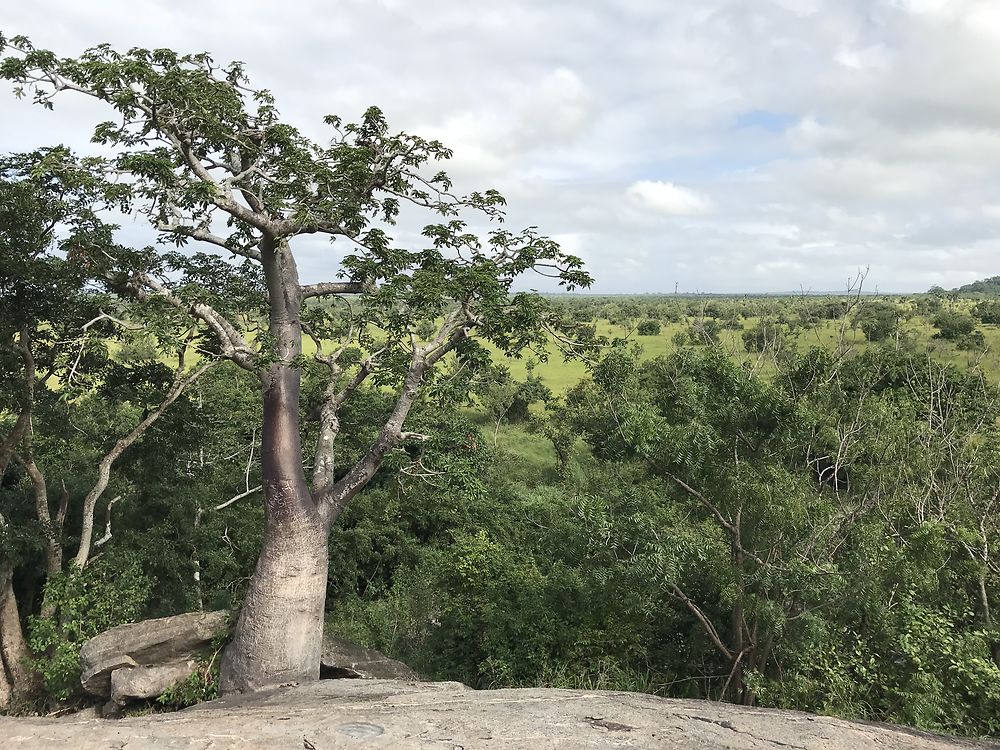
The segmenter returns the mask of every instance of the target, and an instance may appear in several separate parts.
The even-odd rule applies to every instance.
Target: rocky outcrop
[[[417,681],[422,678],[403,662],[392,659],[377,651],[359,646],[329,634],[324,637],[320,673],[321,679],[348,678],[375,679],[387,679],[409,681]]]
[[[190,676],[198,668],[198,662],[192,659],[187,661],[174,662],[163,665],[119,668],[111,673],[111,700],[118,705],[125,705],[129,700],[154,698],[162,694],[166,689]]]
[[[688,700],[672,700],[632,693],[538,689],[475,691],[457,683],[416,683],[374,680],[324,680],[304,686],[218,700],[176,713],[111,721],[95,719],[0,719],[0,747],[41,749],[70,747],[74,750],[163,750],[169,749],[320,750],[363,747],[382,748],[486,749],[671,748],[701,750],[893,750],[948,750],[998,747],[987,743],[945,737],[903,728],[854,722],[788,711],[743,708],[727,704]]]
[[[213,640],[227,625],[228,611],[189,613],[118,626],[102,633],[86,642],[80,652],[82,686],[89,693],[121,706],[130,699],[155,697],[172,685],[190,675],[197,666],[195,657],[207,650]]]

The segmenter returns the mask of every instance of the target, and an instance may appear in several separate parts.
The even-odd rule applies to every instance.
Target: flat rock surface
[[[768,709],[749,709],[711,702],[664,699],[636,693],[534,689],[475,691],[457,683],[417,683],[383,680],[325,680],[313,684],[218,700],[176,713],[115,720],[87,719],[0,719],[0,747],[138,750],[169,748],[291,750],[330,750],[334,748],[433,748],[440,750],[491,748],[689,748],[693,750],[749,750],[763,749],[826,750],[998,748],[993,744],[948,738],[906,729]]]

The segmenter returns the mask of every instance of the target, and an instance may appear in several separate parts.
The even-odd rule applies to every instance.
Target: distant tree
[[[957,340],[972,333],[975,328],[975,320],[970,314],[955,310],[943,310],[934,317],[933,324],[938,330],[937,337],[949,340]]]
[[[661,330],[661,323],[657,320],[648,319],[640,322],[637,327],[637,331],[638,335],[647,336],[656,336],[660,334]]]
[[[710,318],[699,318],[693,321],[691,325],[688,333],[691,343],[698,345],[707,345],[718,343],[719,339],[719,334],[723,327],[717,319],[708,317]]]
[[[888,303],[874,301],[863,305],[855,315],[855,323],[863,332],[868,340],[874,342],[883,341],[894,335],[898,327],[899,314],[896,306]]]
[[[533,358],[529,358],[526,362],[526,380],[515,384],[514,395],[509,409],[506,415],[508,421],[514,423],[522,423],[528,421],[530,415],[529,410],[533,404],[546,402],[552,398],[552,392],[535,372],[538,362]]]
[[[972,311],[973,316],[985,324],[1000,324],[1000,300],[984,300],[976,305]]]
[[[958,294],[979,294],[989,296],[995,296],[1000,295],[1000,276],[995,276],[970,283],[962,286],[955,290]],[[935,288],[940,289],[940,287]]]
[[[742,338],[747,352],[763,352],[767,351],[778,352],[783,348],[785,338],[783,329],[773,320],[763,319],[755,326],[743,331]]]
[[[944,296],[930,295],[919,295],[915,300],[914,305],[914,309],[917,314],[924,316],[931,316],[935,314],[942,308]]]

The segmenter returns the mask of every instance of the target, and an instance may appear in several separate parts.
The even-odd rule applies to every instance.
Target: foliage
[[[985,300],[976,304],[972,311],[972,315],[982,323],[991,324],[995,325],[1000,323],[1000,300]]]
[[[156,699],[157,703],[172,709],[182,709],[206,701],[213,700],[219,697],[218,688],[218,671],[217,666],[214,670],[201,664],[191,675],[164,690]]]
[[[636,329],[637,334],[641,336],[658,336],[661,331],[660,321],[649,319],[640,322]]]
[[[197,666],[192,674],[167,688],[156,698],[156,702],[163,706],[176,710],[188,707],[199,703],[219,698],[219,671],[217,659],[229,635],[230,630],[227,626],[212,641],[210,653],[197,659]]]
[[[942,310],[933,319],[933,324],[938,330],[938,337],[949,340],[958,340],[972,333],[975,328],[975,319],[967,313],[954,310]]]
[[[83,570],[73,569],[50,578],[46,583],[46,592],[57,608],[58,618],[29,617],[30,646],[39,657],[33,665],[43,678],[47,693],[60,701],[80,693],[80,672],[79,651],[85,641],[109,628],[139,619],[153,591],[153,583],[134,559],[124,555],[108,558],[102,557],[95,560]]]
[[[874,342],[884,341],[894,335],[897,329],[899,316],[897,308],[892,304],[880,302],[871,302],[862,306],[856,314],[854,320],[855,325],[863,331],[867,340]]]
[[[971,294],[979,294],[987,296],[995,296],[1000,294],[1000,276],[994,276],[960,286],[956,291],[960,294],[970,295]]]
[[[743,331],[742,336],[744,346],[747,352],[754,352],[779,351],[785,346],[785,335],[783,330],[775,321],[762,319],[759,324]]]
[[[722,329],[722,325],[717,319],[713,318],[699,317],[691,325],[688,333],[688,337],[691,343],[697,345],[711,345],[719,342],[719,334]]]

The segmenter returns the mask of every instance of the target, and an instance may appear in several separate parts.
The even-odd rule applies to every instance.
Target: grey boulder
[[[88,693],[103,698],[113,698],[113,674],[121,670],[130,670],[130,675],[138,668],[168,667],[171,675],[178,675],[177,679],[182,679],[193,671],[193,666],[185,674],[181,674],[180,668],[208,649],[213,639],[226,627],[229,613],[225,610],[210,612],[195,612],[118,626],[102,633],[86,642],[80,652],[82,686]],[[123,674],[119,680],[123,686],[133,680],[149,685],[156,675],[164,675],[169,672],[140,672],[131,678]]]
[[[130,700],[154,698],[162,694],[166,689],[190,676],[198,668],[198,662],[192,659],[156,666],[147,666],[125,667],[114,670],[111,674],[111,700],[118,705],[123,705]]]
[[[325,679],[348,678],[373,679],[385,679],[407,681],[421,681],[420,676],[404,663],[390,658],[377,651],[356,645],[332,635],[325,635],[321,659],[320,677]]]

